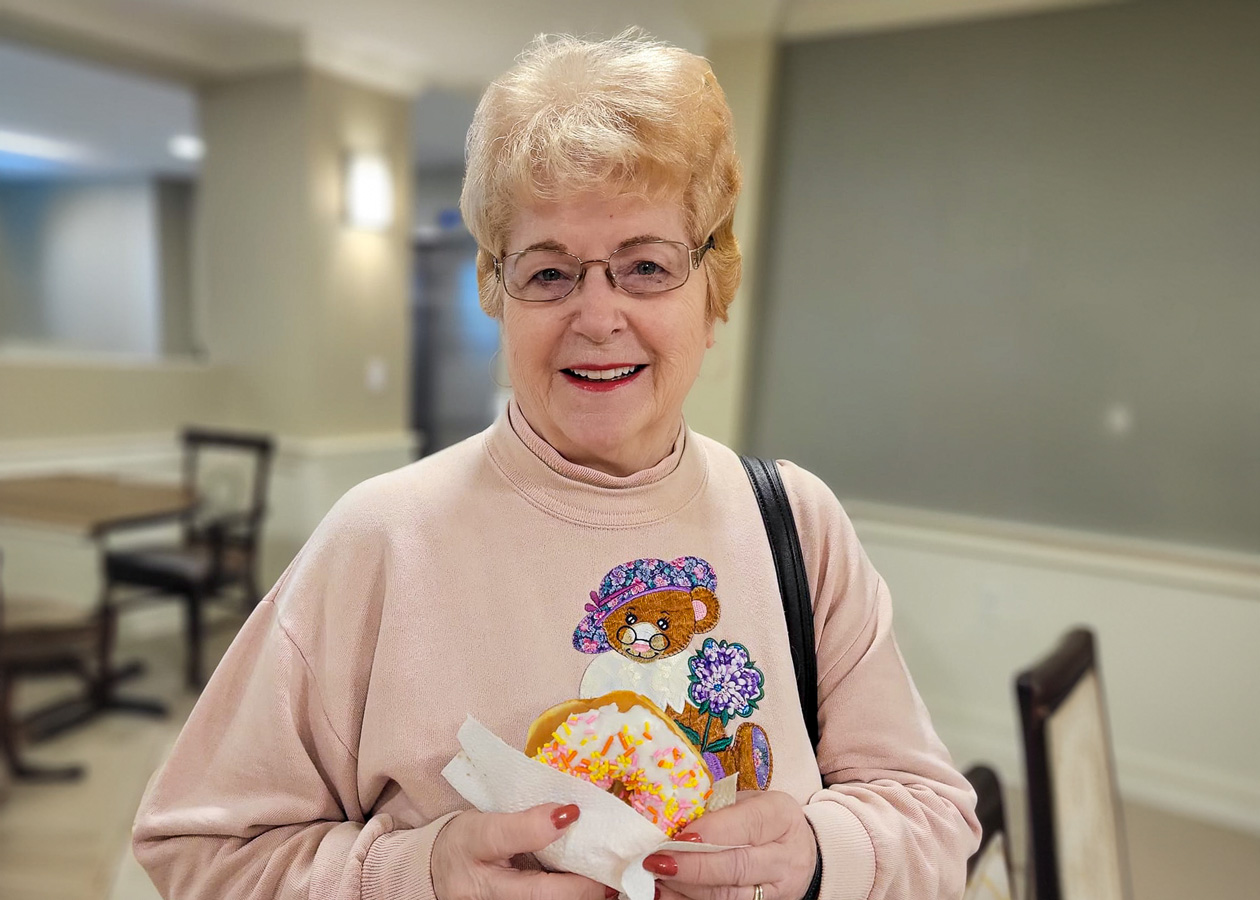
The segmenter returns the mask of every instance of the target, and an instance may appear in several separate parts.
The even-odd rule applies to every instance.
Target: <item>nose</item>
[[[608,273],[607,262],[603,260],[584,261],[581,279],[569,299],[573,306],[572,328],[578,333],[595,343],[603,343],[625,328],[623,301],[627,299],[626,295],[615,287]],[[588,267],[596,264],[603,265],[603,273],[590,272]]]

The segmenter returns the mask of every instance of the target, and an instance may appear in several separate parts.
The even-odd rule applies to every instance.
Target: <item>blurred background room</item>
[[[1136,900],[1256,897],[1260,892],[1260,2],[1236,0],[512,0],[0,0],[0,726],[13,753],[0,759],[0,897],[4,900],[151,900],[157,895],[129,854],[129,828],[141,794],[237,628],[345,489],[483,430],[507,401],[496,326],[477,306],[473,242],[458,213],[464,137],[480,92],[539,31],[611,36],[632,25],[709,57],[732,105],[746,185],[736,219],[746,278],[685,409],[690,426],[744,452],[791,459],[819,474],[841,498],[894,597],[899,644],[937,727],[961,769],[984,762],[1002,779],[1016,894],[1028,900],[1027,737],[1013,683],[1076,625],[1094,633],[1122,811],[1118,854]],[[102,675],[102,646],[112,666],[139,660],[132,678]]]

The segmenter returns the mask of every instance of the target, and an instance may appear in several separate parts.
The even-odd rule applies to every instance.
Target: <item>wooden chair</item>
[[[85,694],[94,680],[94,672],[102,639],[102,627],[99,615],[51,600],[27,598],[6,600],[0,576],[0,749],[12,775],[19,780],[52,781],[77,779],[85,772],[81,766],[46,768],[26,762],[20,750],[22,724],[17,719],[14,706],[16,682],[27,677],[72,673],[81,676],[85,682]],[[0,573],[2,577],[3,557],[0,553]]]
[[[269,475],[274,449],[270,436],[190,428],[182,433],[184,485],[199,497],[199,506],[182,523],[182,540],[178,545],[152,546],[112,550],[105,554],[105,602],[121,609],[137,597],[118,599],[114,591],[121,586],[146,589],[139,597],[170,596],[184,602],[187,650],[185,683],[198,690],[202,685],[203,602],[235,586],[242,589],[246,605],[252,607],[261,597],[256,578],[257,559],[265,513]],[[237,463],[232,467],[207,465],[210,456]],[[235,473],[240,478],[222,477],[227,473]]]
[[[1026,765],[1030,832],[1029,886],[1031,900],[1129,900],[1131,894],[1122,820],[1110,735],[1093,633],[1079,627],[1066,634],[1054,651],[1015,679],[1021,715]]]
[[[977,793],[977,815],[982,826],[982,837],[980,847],[967,861],[967,884],[963,900],[1011,900],[1013,881],[1010,854],[1010,843],[1006,825],[1005,808],[1000,780],[993,768],[977,764],[963,773]]]

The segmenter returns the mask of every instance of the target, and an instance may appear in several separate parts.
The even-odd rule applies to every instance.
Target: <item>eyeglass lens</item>
[[[679,287],[687,280],[690,267],[690,252],[687,246],[679,242],[646,242],[623,247],[611,254],[607,263],[609,272],[617,286],[631,293],[659,293]],[[508,294],[517,299],[528,301],[544,301],[560,299],[572,292],[581,278],[584,262],[568,253],[548,250],[528,250],[507,256],[504,262],[504,284]]]

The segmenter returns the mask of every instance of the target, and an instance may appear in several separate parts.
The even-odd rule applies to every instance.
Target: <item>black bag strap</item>
[[[802,713],[811,742],[816,749],[819,741],[819,728],[817,718],[817,680],[812,603],[801,546],[789,501],[776,462],[742,455],[741,460],[751,482],[766,528],[781,595]]]

